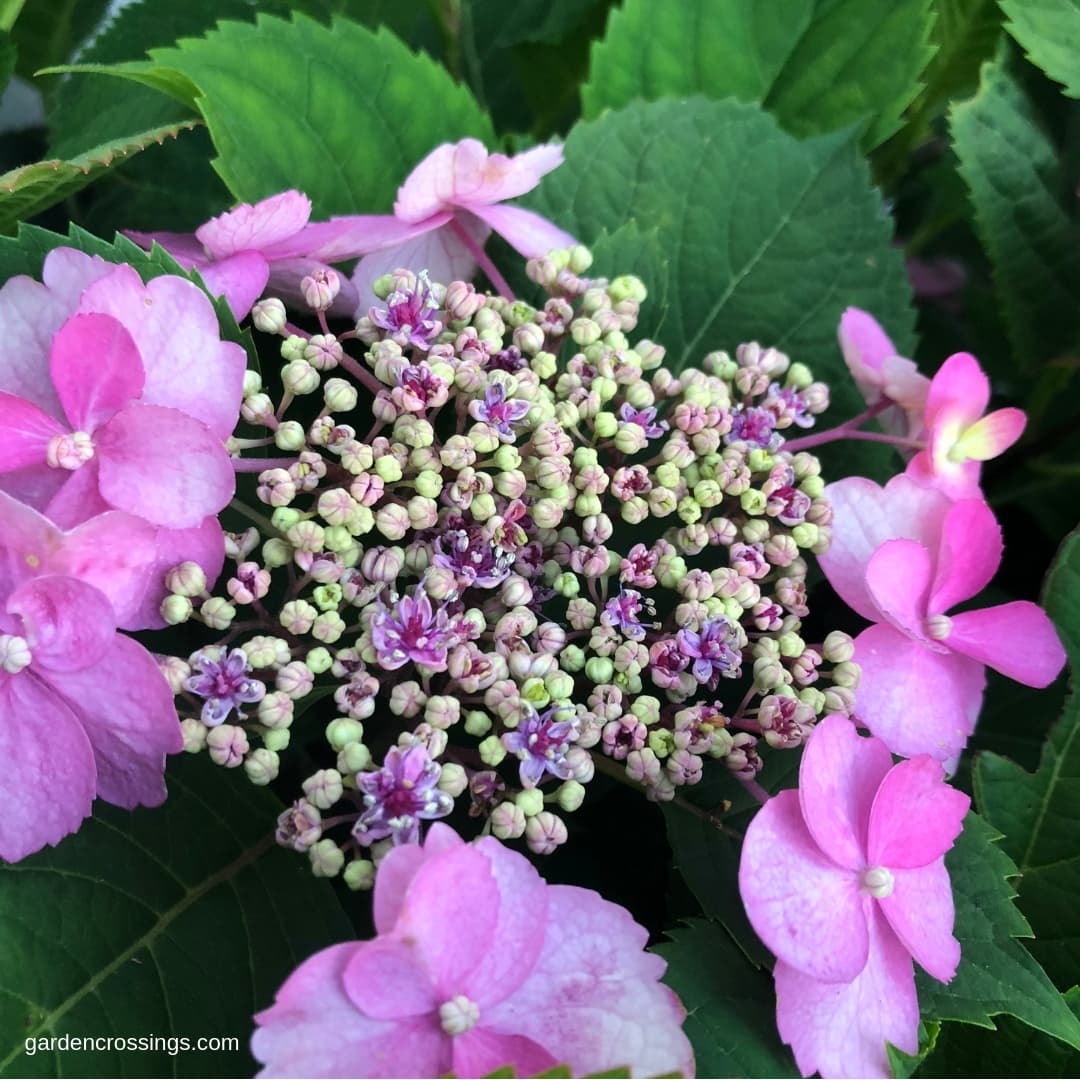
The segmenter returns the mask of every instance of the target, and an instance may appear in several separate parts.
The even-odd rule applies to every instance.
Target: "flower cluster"
[[[823,713],[852,711],[851,639],[837,632],[812,645],[800,633],[806,614],[806,553],[826,550],[832,517],[816,458],[784,449],[787,433],[809,427],[828,404],[825,388],[779,351],[749,344],[672,377],[655,343],[629,340],[645,290],[635,278],[588,279],[588,253],[575,247],[529,263],[529,273],[550,295],[540,308],[402,271],[377,283],[383,302],[344,334],[292,332],[271,300],[255,306],[255,325],[281,333],[284,397],[276,403],[250,378],[242,415],[271,434],[233,442],[236,451],[271,446],[288,457],[240,459],[238,469],[258,468],[256,493],[270,520],[229,541],[235,569],[217,596],[179,574],[162,610],[171,623],[196,619],[229,639],[167,664],[180,700],[186,744],[264,784],[275,777],[298,702],[331,694],[338,712],[325,729],[332,755],[279,822],[279,841],[308,854],[314,869],[368,887],[374,874],[366,849],[416,841],[420,822],[447,816],[459,798],[492,834],[547,854],[568,838],[562,813],[576,809],[598,764],[664,800],[701,778],[704,761],[717,758],[749,786],[763,764],[756,745],[797,748]],[[271,614],[260,602],[273,589],[279,601]]]

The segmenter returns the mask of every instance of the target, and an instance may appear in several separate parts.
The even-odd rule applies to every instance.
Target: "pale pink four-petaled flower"
[[[508,1064],[525,1077],[565,1063],[579,1076],[629,1065],[633,1076],[694,1075],[693,1053],[681,1026],[684,1014],[676,996],[659,982],[665,962],[644,950],[648,934],[626,911],[587,889],[545,883],[526,858],[489,837],[467,845],[448,827],[436,823],[423,843],[396,846],[380,864],[374,893],[375,940],[335,945],[306,960],[283,984],[273,1005],[257,1015],[251,1053],[264,1065],[259,1076],[388,1077],[484,1076]]]
[[[834,512],[832,546],[818,558],[829,581],[849,607],[874,624],[856,637],[854,659],[863,669],[856,693],[857,717],[896,754],[910,757],[924,752],[952,766],[974,728],[982,702],[986,665],[1026,685],[1044,687],[1058,676],[1066,657],[1051,621],[1037,605],[1025,600],[948,615],[955,606],[977,595],[990,583],[1002,559],[1001,532],[990,509],[979,499],[950,500],[945,494],[902,474],[882,488],[865,478],[850,477],[825,488]]]
[[[935,979],[950,981],[960,960],[960,946],[953,934],[954,904],[944,857],[959,833],[970,799],[945,783],[941,765],[926,755],[894,765],[888,747],[876,738],[861,738],[848,719],[832,715],[820,723],[810,738],[801,763],[799,791],[786,790],[771,798],[752,820],[745,837],[739,875],[740,891],[753,928],[776,956],[777,1023],[782,1039],[791,1046],[803,1076],[863,1077],[891,1075],[885,1041],[913,1055],[917,1051],[919,1015],[912,958]]]

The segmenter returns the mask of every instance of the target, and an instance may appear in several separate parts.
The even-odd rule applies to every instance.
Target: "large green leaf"
[[[11,30],[19,50],[18,73],[26,78],[32,78],[39,69],[69,60],[73,49],[91,33],[105,14],[109,0],[25,0],[22,4],[10,5],[11,9],[18,8]]]
[[[1080,97],[1080,2],[1076,0],[1000,0],[1000,6],[1007,17],[1006,28],[1025,51],[1030,60],[1052,78],[1063,85],[1065,94],[1074,98]]]
[[[749,962],[723,928],[716,923],[693,918],[687,925],[667,932],[670,940],[654,949],[669,962],[664,982],[677,992],[688,1014],[684,1029],[694,1048],[698,1076],[714,1077],[795,1077],[799,1075],[789,1050],[780,1043],[775,1026],[776,1001],[771,976]]]
[[[159,144],[195,127],[197,120],[185,120],[141,132],[137,135],[98,146],[69,160],[51,160],[23,166],[0,176],[0,231],[10,231],[20,222],[37,214],[80,190],[109,169],[150,146]]]
[[[492,142],[491,124],[466,88],[454,84],[446,70],[423,54],[415,54],[384,28],[375,33],[353,22],[336,18],[329,28],[299,14],[290,21],[261,16],[256,25],[225,22],[201,39],[184,39],[174,48],[151,51],[157,72],[178,71],[198,87],[198,105],[208,125],[218,156],[213,164],[235,198],[252,202],[293,186],[311,197],[316,218],[338,213],[386,211],[390,208],[397,187],[421,158],[439,143],[472,136]]]
[[[1009,759],[990,754],[979,755],[975,770],[976,793],[981,812],[994,827],[1005,834],[1002,846],[1016,862],[1022,875],[1019,886],[1020,904],[1037,936],[1028,946],[1062,990],[1074,984],[1080,971],[1080,912],[1075,901],[1080,892],[1080,697],[1075,689],[1080,663],[1080,533],[1069,536],[1047,578],[1045,592],[1047,609],[1055,621],[1070,656],[1074,687],[1063,716],[1051,731],[1037,772],[1030,774]]]
[[[991,1033],[964,1025],[944,1025],[931,1052],[913,1075],[920,1078],[973,1076],[1064,1078],[1080,1076],[1080,1053],[1061,1042],[1009,1017],[1002,1017],[996,1020],[998,1031]],[[1080,990],[1075,988],[1065,995],[1065,1003],[1080,1020]]]
[[[52,1076],[251,1075],[252,1063],[246,1049],[254,1012],[270,1003],[277,988],[297,963],[320,948],[353,935],[330,884],[313,878],[305,861],[273,844],[273,824],[281,805],[269,794],[203,759],[171,760],[168,777],[170,796],[163,808],[129,813],[102,804],[81,830],[58,846],[0,871],[0,1074]],[[237,1037],[240,1049],[231,1052],[133,1053],[111,1050],[24,1053],[27,1038],[71,1036]]]
[[[734,96],[744,101],[763,102],[789,130],[801,135],[830,131],[868,119],[862,145],[870,150],[898,129],[901,115],[920,89],[919,77],[932,53],[928,40],[932,22],[929,0],[896,0],[884,6],[859,0],[790,0],[784,3],[762,3],[758,0],[691,0],[667,6],[661,19],[650,0],[629,0],[611,17],[607,34],[593,49],[589,82],[581,89],[585,115],[591,119],[608,107],[620,107],[641,96],[647,99],[703,93],[714,98]]]
[[[951,109],[951,130],[961,173],[970,190],[977,230],[993,267],[994,277],[1017,362],[1028,371],[1039,361],[1058,356],[1074,347],[1080,335],[1080,309],[1075,301],[1080,292],[1080,233],[1065,202],[1075,202],[1074,178],[1062,175],[1058,152],[1023,91],[999,61],[984,66],[979,94]]]
[[[1018,874],[1015,864],[996,842],[1000,835],[976,814],[968,814],[960,837],[946,858],[953,889],[956,912],[954,932],[962,947],[961,962],[953,982],[943,984],[918,971],[917,982],[921,1012],[926,1020],[957,1021],[993,1029],[993,1017],[1005,1013],[1080,1050],[1080,1023],[1037,962],[1017,939],[1031,937],[1031,928],[1013,902],[1015,891],[1008,880]]]
[[[904,353],[912,344],[910,294],[900,254],[891,247],[891,226],[848,131],[800,142],[784,132],[758,106],[698,99],[639,103],[577,125],[566,140],[565,163],[524,200],[587,243],[603,230],[611,231],[632,220],[656,234],[669,268],[669,293],[661,338],[668,349],[668,365],[678,370],[712,350],[752,340],[779,346],[831,383],[834,407],[829,417],[845,418],[864,407],[836,347],[836,327],[847,304],[874,311]],[[656,314],[645,308],[641,334],[653,333]]]

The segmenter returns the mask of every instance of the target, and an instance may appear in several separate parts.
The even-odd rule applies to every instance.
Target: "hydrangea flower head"
[[[937,980],[950,981],[960,960],[960,947],[952,933],[955,909],[944,857],[960,831],[970,798],[946,784],[941,765],[926,755],[894,765],[888,747],[876,738],[860,738],[849,719],[831,715],[820,723],[808,742],[800,768],[800,789],[780,792],[758,812],[746,833],[739,874],[740,890],[753,928],[776,956],[777,1019],[781,1037],[792,1046],[801,1072],[829,1076],[888,1076],[886,1040],[911,1054],[918,1049],[918,1012],[912,958]]]
[[[483,1076],[508,1063],[523,1077],[567,1062],[575,1076],[629,1065],[634,1076],[693,1075],[693,1053],[681,1027],[684,1013],[675,995],[659,982],[665,962],[643,950],[648,934],[624,910],[587,889],[547,885],[524,857],[489,837],[467,846],[447,827],[436,824],[423,844],[393,848],[380,866],[374,893],[375,940],[333,946],[308,959],[284,982],[273,1005],[257,1015],[251,1051],[264,1066],[260,1076],[393,1077]]]
[[[831,584],[850,607],[874,624],[856,637],[854,661],[862,667],[857,696],[858,717],[897,754],[908,757],[923,753],[949,763],[960,753],[973,729],[982,703],[986,665],[1028,686],[1045,687],[1060,673],[1066,656],[1051,621],[1037,605],[1024,600],[948,616],[950,608],[977,595],[990,581],[1001,562],[1001,532],[990,509],[978,498],[953,502],[940,491],[922,486],[905,474],[894,478],[883,489],[867,479],[851,477],[826,488],[833,507],[833,540],[819,561]]]
[[[365,845],[391,836],[395,844],[419,842],[419,820],[433,820],[446,816],[453,808],[453,798],[437,788],[441,767],[431,759],[425,746],[418,742],[408,747],[393,746],[389,749],[381,769],[357,775],[357,783],[363,798],[365,808],[355,824],[354,835]]]
[[[929,448],[918,453],[908,464],[907,472],[915,478],[938,487],[952,498],[980,497],[979,476],[982,462],[998,456],[1019,439],[1026,424],[1026,414],[1018,408],[1007,408],[985,413],[990,397],[989,380],[974,357],[965,353],[958,353],[948,358],[931,381],[926,402],[925,423],[929,439]]]

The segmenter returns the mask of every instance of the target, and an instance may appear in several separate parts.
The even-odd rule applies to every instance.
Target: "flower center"
[[[927,618],[925,624],[925,629],[927,634],[932,640],[939,641],[943,641],[948,638],[951,630],[951,619],[946,615],[934,615]]]
[[[875,898],[882,899],[892,894],[895,883],[893,876],[890,870],[884,867],[873,867],[865,871],[862,876],[862,885],[864,890]]]
[[[16,635],[0,634],[0,670],[12,674],[17,674],[31,663],[32,658],[28,643],[24,638]]]
[[[83,431],[77,431],[68,434],[53,436],[46,447],[46,461],[49,466],[73,471],[78,469],[94,456],[94,449],[91,435]]]
[[[440,1005],[439,1010],[440,1023],[443,1031],[452,1036],[463,1034],[471,1029],[477,1024],[480,1014],[478,1005],[463,995],[457,995],[450,1000]]]

